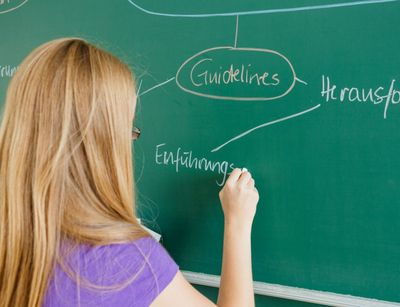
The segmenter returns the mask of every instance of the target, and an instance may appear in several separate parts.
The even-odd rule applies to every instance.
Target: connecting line
[[[252,132],[256,130],[270,125],[296,117],[304,114],[314,110],[320,107],[322,105],[320,104],[317,105],[311,108],[295,114],[286,117],[262,124],[258,126],[248,130],[238,135],[219,146],[211,150],[211,152],[216,152],[230,143],[239,139]]]
[[[235,37],[234,48],[237,48],[237,45],[238,31],[239,15],[236,15],[236,24]]]
[[[172,81],[176,78],[174,77],[173,77],[169,79],[150,88],[141,93],[140,96],[138,93],[138,97],[142,96],[151,91]]]
[[[141,79],[139,85],[137,92],[136,96],[137,95],[138,98],[140,96],[140,92],[143,80],[144,79]]]
[[[302,80],[297,77],[296,76],[295,80],[305,85],[308,85],[308,83]]]

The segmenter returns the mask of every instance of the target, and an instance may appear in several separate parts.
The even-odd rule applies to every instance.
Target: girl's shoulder
[[[152,237],[144,237],[131,242],[112,244],[93,247],[81,245],[65,259],[64,263],[57,265],[47,293],[45,306],[69,306],[73,305],[90,306],[148,306],[172,280],[179,268],[175,262],[163,246]]]

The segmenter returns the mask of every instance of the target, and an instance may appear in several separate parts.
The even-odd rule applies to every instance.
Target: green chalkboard
[[[223,230],[223,217],[217,194],[232,167],[247,167],[253,175],[260,193],[260,201],[253,227],[253,263],[254,279],[263,282],[391,301],[400,303],[400,129],[400,38],[399,34],[400,1],[289,0],[257,1],[174,1],[138,0],[96,1],[0,0],[0,97],[2,102],[11,75],[20,62],[33,48],[50,39],[66,36],[81,36],[111,51],[129,64],[136,73],[139,98],[135,124],[142,128],[142,137],[134,146],[139,216],[163,235],[163,242],[182,270],[220,275]]]

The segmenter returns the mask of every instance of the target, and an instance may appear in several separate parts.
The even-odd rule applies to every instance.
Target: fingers
[[[248,181],[247,186],[250,188],[254,188],[255,184],[255,182],[253,178],[252,178]]]
[[[226,182],[227,185],[231,185],[232,187],[235,183],[243,187],[247,187],[251,189],[253,189],[255,185],[255,182],[250,172],[248,172],[246,168],[242,169],[238,168],[235,168],[231,173]]]
[[[252,179],[251,174],[247,171],[243,171],[245,172],[242,172],[238,181],[238,183],[239,185],[244,186],[248,185],[249,181]]]
[[[231,185],[237,182],[242,173],[241,169],[237,168],[235,168],[231,173],[226,182],[227,185]]]

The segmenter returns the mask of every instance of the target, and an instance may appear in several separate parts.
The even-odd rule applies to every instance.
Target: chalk
[[[154,231],[148,228],[142,224],[140,219],[138,217],[137,219],[138,221],[141,226],[147,231],[151,234],[151,236],[159,242],[161,238],[161,235]]]
[[[242,168],[242,173],[245,172],[249,171],[246,169],[248,168]]]

